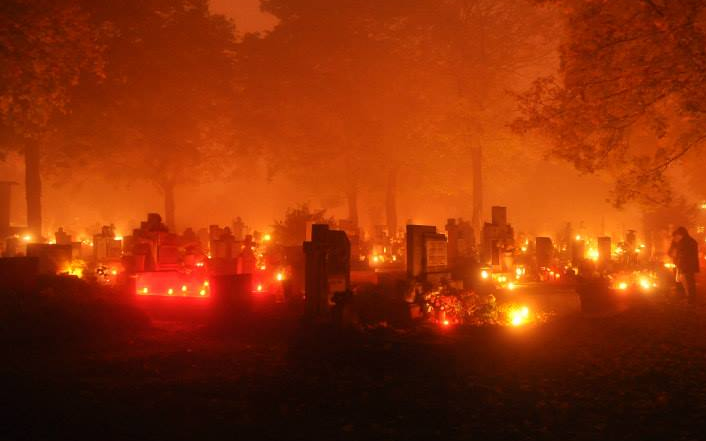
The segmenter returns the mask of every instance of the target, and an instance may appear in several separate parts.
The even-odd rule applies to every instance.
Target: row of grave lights
[[[202,287],[198,291],[199,296],[206,296],[209,285],[209,281],[204,281]],[[183,295],[187,295],[188,291],[188,285],[181,285],[181,291]],[[139,291],[144,295],[150,294],[149,287],[144,287]],[[175,288],[168,288],[166,294],[170,296],[175,294]]]

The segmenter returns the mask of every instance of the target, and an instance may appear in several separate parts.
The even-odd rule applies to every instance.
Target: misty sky
[[[635,209],[618,211],[605,202],[611,186],[598,176],[582,176],[566,163],[515,160],[516,164],[499,171],[486,173],[484,215],[489,217],[491,205],[508,205],[511,222],[521,231],[539,235],[553,235],[563,222],[570,221],[596,233],[620,234],[627,228],[641,228],[640,220]],[[249,225],[259,229],[268,229],[276,219],[280,219],[287,208],[307,201],[311,206],[327,208],[337,219],[346,217],[346,208],[344,199],[330,200],[327,194],[319,194],[300,188],[283,176],[267,179],[260,164],[252,164],[250,173],[233,182],[216,182],[178,189],[178,227],[198,227],[216,223],[227,226],[235,216],[241,216]],[[81,179],[61,186],[48,178],[44,189],[45,229],[52,232],[61,225],[78,231],[90,225],[116,223],[123,231],[135,225],[150,211],[162,211],[163,200],[154,186],[137,182],[118,186],[108,180],[87,184]],[[399,223],[410,220],[416,223],[435,224],[443,229],[446,218],[456,216],[470,218],[470,198],[462,194],[455,205],[418,187],[410,177],[416,171],[407,169],[401,177],[399,204]],[[276,24],[275,18],[259,10],[259,0],[211,0],[213,10],[233,18],[240,33],[266,31]],[[0,177],[21,183],[13,192],[13,223],[25,223],[23,168],[18,158],[11,158],[0,164]],[[361,194],[361,223],[365,226],[383,223],[384,204],[381,195]],[[66,194],[72,194],[71,200],[66,201]]]

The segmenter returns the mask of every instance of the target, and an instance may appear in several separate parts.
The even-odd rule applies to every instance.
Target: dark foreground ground
[[[545,439],[549,440],[592,439],[704,439],[703,423],[706,419],[706,308],[662,297],[612,317],[587,319],[567,309],[546,324],[521,328],[417,329],[402,331],[380,328],[357,331],[337,331],[324,327],[304,327],[294,316],[273,308],[250,322],[218,327],[180,320],[147,320],[127,302],[116,310],[110,302],[97,306],[91,301],[76,302],[77,311],[67,318],[46,305],[37,309],[14,305],[13,314],[24,321],[3,324],[0,370],[0,439],[230,439],[375,440],[428,439]],[[553,300],[574,294],[568,292],[546,294]],[[24,337],[12,334],[23,328]]]

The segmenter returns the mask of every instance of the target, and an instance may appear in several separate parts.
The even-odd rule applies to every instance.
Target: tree
[[[538,131],[552,141],[551,154],[573,164],[578,170],[589,173],[608,172],[614,177],[613,201],[617,206],[632,201],[648,204],[665,204],[672,198],[667,172],[687,156],[703,146],[706,134],[706,4],[699,0],[564,0],[557,0],[565,11],[566,40],[561,49],[561,67],[558,77],[539,77],[530,89],[518,98],[524,116],[513,125],[519,132]]]
[[[281,245],[290,247],[301,246],[306,239],[307,235],[307,228],[310,228],[312,224],[325,224],[334,225],[334,219],[326,216],[326,210],[311,210],[307,204],[301,204],[295,208],[291,208],[286,211],[283,221],[276,221],[274,227],[274,236],[275,242]]]
[[[45,142],[51,131],[51,121],[69,110],[71,90],[88,74],[99,77],[103,75],[102,49],[99,29],[93,26],[89,16],[75,0],[5,0],[0,5],[0,126],[5,143],[1,148],[12,148],[24,154],[27,207],[27,220],[30,230],[38,238],[42,233],[41,188],[41,159],[48,153],[42,147],[53,148]]]
[[[73,117],[64,128],[64,134],[74,143],[81,142],[91,147],[83,153],[101,152],[100,162],[118,179],[147,181],[155,185],[163,195],[165,220],[170,229],[176,227],[176,191],[181,186],[190,184],[203,178],[226,174],[238,151],[230,115],[235,105],[235,59],[236,43],[234,25],[224,17],[210,13],[207,0],[132,0],[121,4],[97,2],[92,5],[93,16],[111,24],[111,34],[107,41],[106,80],[100,83],[92,83],[77,91]]]
[[[494,0],[446,0],[427,4],[426,8],[420,8],[408,25],[407,33],[421,37],[416,38],[419,53],[447,80],[440,85],[445,89],[436,93],[445,97],[446,103],[440,106],[447,109],[444,116],[433,130],[440,148],[470,157],[471,168],[472,222],[477,234],[482,226],[483,194],[483,173],[486,157],[506,159],[512,146],[505,128],[512,110],[512,102],[507,91],[517,87],[527,73],[551,69],[555,47],[551,42],[554,37],[554,11],[548,8],[538,8],[526,1]]]
[[[251,38],[244,63],[250,69],[245,88],[256,95],[251,108],[264,109],[260,129],[267,134],[269,147],[277,153],[270,164],[291,175],[300,175],[308,185],[321,187],[321,180],[348,198],[350,220],[358,219],[357,201],[360,190],[369,188],[381,193],[389,232],[396,232],[398,183],[408,175],[439,175],[447,193],[460,190],[469,173],[458,165],[473,159],[474,209],[477,227],[481,218],[481,144],[485,144],[492,158],[508,148],[499,140],[515,103],[505,90],[516,84],[517,77],[547,61],[536,53],[552,53],[541,37],[549,33],[548,14],[529,3],[484,0],[404,1],[298,1],[268,0],[262,6],[280,19],[277,27],[262,38]],[[459,171],[450,177],[449,170]]]
[[[364,23],[363,18],[370,18],[367,3],[355,5],[351,2],[289,2],[274,0],[263,2],[263,7],[279,18],[279,24],[263,38],[251,38],[245,41],[245,48],[241,50],[241,64],[245,70],[246,94],[258,114],[253,116],[259,121],[249,124],[259,132],[260,141],[268,144],[270,173],[284,173],[303,185],[321,188],[321,180],[348,200],[349,220],[356,225],[358,221],[358,195],[375,170],[369,162],[376,140],[375,116],[366,105],[372,78],[377,78],[372,58],[380,48],[366,34],[372,25]],[[317,173],[310,173],[312,167],[316,167]]]

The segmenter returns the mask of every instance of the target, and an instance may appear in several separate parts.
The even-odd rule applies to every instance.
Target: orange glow
[[[512,326],[517,327],[528,323],[529,319],[529,308],[526,306],[521,306],[523,307],[511,309],[509,312],[509,321]]]
[[[168,295],[173,295],[174,291],[172,288],[169,288],[167,291]]]

